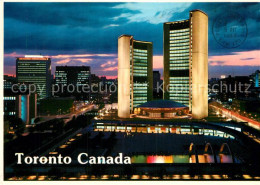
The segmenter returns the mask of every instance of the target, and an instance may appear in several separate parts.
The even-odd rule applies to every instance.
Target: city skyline
[[[259,7],[259,3],[237,3],[235,4],[223,3],[137,3],[40,3],[5,3],[5,29],[4,74],[15,75],[15,57],[20,57],[26,54],[41,54],[52,58],[52,74],[54,74],[55,67],[60,65],[77,66],[85,65],[90,66],[95,74],[109,78],[117,78],[117,38],[123,33],[132,35],[138,40],[148,40],[154,43],[153,64],[155,70],[159,70],[163,77],[163,22],[187,19],[188,11],[194,9],[200,9],[209,15],[209,78],[214,77],[220,77],[221,74],[234,76],[243,75],[248,75],[259,69],[259,38],[257,41],[257,24],[259,15],[255,13]],[[212,26],[218,15],[220,15],[229,7],[242,9],[239,12],[245,19],[248,32],[246,40],[238,47],[229,49],[222,46],[215,40],[212,31]],[[53,15],[58,12],[58,16],[62,16],[62,21],[53,20]],[[99,13],[100,8],[106,12]],[[105,18],[102,13],[107,13]],[[46,13],[45,17],[39,16]],[[28,16],[28,12],[34,16]],[[73,8],[79,9],[76,12]],[[245,14],[249,12],[252,14]]]

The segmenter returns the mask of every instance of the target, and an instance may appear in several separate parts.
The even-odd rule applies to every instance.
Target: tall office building
[[[146,42],[142,41],[134,40],[133,36],[127,35],[123,35],[118,38],[118,116],[122,118],[130,118],[130,113],[134,112],[136,107],[141,104],[146,102],[152,100],[153,92],[153,73],[152,68],[153,46],[151,42]]]
[[[173,100],[188,106],[192,114],[195,119],[200,119],[208,116],[208,15],[199,10],[190,11],[190,16],[188,20],[177,21],[164,23],[164,99]]]
[[[46,57],[35,55],[26,55],[25,57],[17,58],[16,63],[16,72],[17,82],[20,83],[28,83],[36,85],[37,93],[39,95],[39,99],[42,99],[50,96],[51,90],[51,59]]]
[[[74,95],[79,99],[85,99],[83,100],[89,99],[90,89],[91,91],[90,84],[91,74],[90,67],[88,66],[56,66],[55,79],[55,84],[63,86],[63,91],[61,86],[59,93],[58,91],[59,96],[60,95]],[[86,90],[82,89],[85,88]],[[70,92],[67,91],[69,90]]]

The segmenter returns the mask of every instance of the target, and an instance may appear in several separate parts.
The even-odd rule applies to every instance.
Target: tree
[[[22,120],[21,118],[15,117],[11,119],[10,122],[10,127],[13,127],[13,130],[15,130],[15,134],[18,136],[19,136],[23,133],[25,128],[25,124]]]

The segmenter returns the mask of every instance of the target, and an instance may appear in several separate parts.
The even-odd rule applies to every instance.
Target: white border
[[[126,181],[122,180],[116,181],[105,180],[101,181],[96,180],[78,181],[3,181],[4,174],[3,167],[3,126],[4,128],[3,119],[3,102],[0,107],[0,115],[1,119],[0,140],[0,146],[1,150],[0,159],[0,184],[4,184],[10,185],[8,184],[17,185],[15,184],[21,185],[19,184],[33,185],[37,184],[41,185],[50,184],[54,184],[54,183],[58,185],[63,184],[75,184],[79,185],[83,184],[85,185],[86,183],[91,185],[94,184],[106,184],[111,185],[120,184],[128,184],[130,185],[140,183],[143,185],[160,184],[172,184],[176,185],[181,184],[189,184],[194,183],[204,185],[208,185],[208,184],[212,185],[219,184],[244,184],[248,185],[249,183],[252,185],[259,185],[259,181],[230,181],[228,180],[224,181],[220,180],[214,181],[169,181],[162,180],[140,181],[131,180],[133,181]],[[159,3],[166,2],[220,2],[247,2],[245,3],[254,2],[260,2],[259,0],[251,0],[247,1],[243,0],[230,0],[226,1],[220,0],[222,1],[212,0],[213,1],[205,0],[200,0],[196,1],[192,0],[187,0],[183,1],[179,0],[153,0],[149,1],[145,0],[100,0],[102,1],[94,0],[75,0],[71,1],[67,0],[57,0],[53,1],[49,0],[4,0],[0,2],[0,26],[1,30],[0,39],[0,58],[2,62],[0,68],[1,72],[0,73],[0,84],[1,88],[0,97],[2,103],[3,101],[3,86],[4,64],[4,2],[101,2],[157,2],[161,2]]]

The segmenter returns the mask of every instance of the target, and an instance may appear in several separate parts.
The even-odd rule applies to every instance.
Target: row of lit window
[[[174,95],[170,94],[170,99],[172,99],[172,100],[185,100],[183,102],[188,102],[189,101],[189,97],[188,96],[187,97],[179,97],[179,96],[174,96]],[[186,101],[185,101],[186,100]]]
[[[147,83],[134,83],[134,87],[147,87],[148,86]]]
[[[147,66],[138,66],[134,65],[134,71],[136,69],[140,69],[147,70]]]
[[[189,53],[189,49],[184,49],[182,50],[173,50],[168,53],[172,54],[185,53]]]
[[[18,66],[18,69],[45,69],[46,71],[46,66]]]
[[[35,64],[46,64],[46,62],[44,61],[25,61],[27,62],[22,61],[18,61],[18,65],[22,65]]]
[[[184,79],[186,80],[171,80],[170,83],[172,85],[185,84],[189,84],[189,79]]]
[[[171,62],[172,61],[189,61],[189,56],[180,56],[178,57],[171,57],[169,58]]]
[[[34,80],[19,80],[26,83],[40,84],[46,84],[46,81],[42,80],[36,80],[38,81]]]
[[[187,32],[173,33],[168,34],[171,36],[169,37],[178,36],[185,36],[190,34],[190,33],[188,30]]]
[[[182,80],[189,79],[189,77],[170,77],[170,81],[173,80]]]
[[[176,44],[177,43],[189,43],[190,41],[189,37],[188,39],[183,39],[179,40],[181,39],[176,40],[178,39],[174,40],[171,40],[168,42]]]
[[[134,56],[147,56],[147,53],[134,53]],[[130,54],[130,56],[131,56],[131,55]]]
[[[22,68],[23,69],[19,68],[18,71],[19,72],[29,72],[27,73],[39,72],[46,73],[46,70],[44,69],[38,69],[26,68],[28,69]]]
[[[134,73],[134,76],[139,76],[146,77],[148,75],[146,74],[138,73]]]
[[[147,100],[147,97],[134,97],[134,101],[141,100]]]
[[[147,101],[139,100],[134,100],[134,104],[139,103],[145,103]]]
[[[169,45],[170,49],[172,47],[177,47],[186,46],[190,46],[190,43],[188,42],[183,42],[179,43],[175,43],[175,44],[170,43]]]
[[[139,61],[135,61],[134,66],[147,67],[147,63],[146,62],[144,63],[139,63]],[[130,65],[130,67],[131,67],[131,66]]]
[[[7,114],[12,115],[16,115],[16,112],[10,112]]]
[[[26,74],[30,73],[39,74],[45,74],[45,72],[41,72],[31,71],[18,71],[19,74]]]
[[[39,76],[18,76],[19,79],[27,79],[29,78],[36,79],[34,78],[39,79],[46,79],[46,74],[45,76],[43,75]]]
[[[170,63],[170,67],[189,67],[189,63],[187,62],[183,63],[179,63],[177,64],[175,63],[176,64]]]
[[[134,52],[145,53],[147,53],[147,50],[138,49],[134,49]]]
[[[138,69],[134,68],[134,72],[141,73],[147,73],[147,68],[146,70],[142,69]]]
[[[186,44],[186,46],[180,46],[174,47],[170,47],[170,51],[173,50],[179,50],[188,49],[189,50],[190,49],[189,45]]]
[[[189,53],[180,53],[176,54],[169,54],[170,57],[179,56],[177,57],[182,56],[189,56]]]
[[[4,100],[16,100],[16,97],[4,97]]]
[[[177,85],[182,85],[189,84],[189,80],[181,80],[179,81],[170,81],[170,84]]]
[[[189,28],[184,28],[186,29],[173,30],[168,31],[171,33],[169,34],[174,33],[179,33],[186,32],[190,30]]]
[[[185,36],[174,37],[170,37],[169,41],[170,40],[171,41],[172,40],[176,40],[189,39],[190,38],[189,35],[185,35]]]
[[[137,96],[141,95],[142,94],[147,94],[147,89],[137,89],[139,90],[136,89],[135,88],[133,93]],[[131,89],[130,92],[132,92]]]
[[[188,100],[189,98],[189,94],[178,94],[180,93],[176,94],[177,93],[173,94],[170,94],[170,97],[174,98],[175,97],[181,100]]]
[[[135,59],[147,59],[147,57],[137,56],[132,57]]]
[[[59,73],[55,72],[55,76],[58,77],[66,77],[67,75],[67,73]]]

